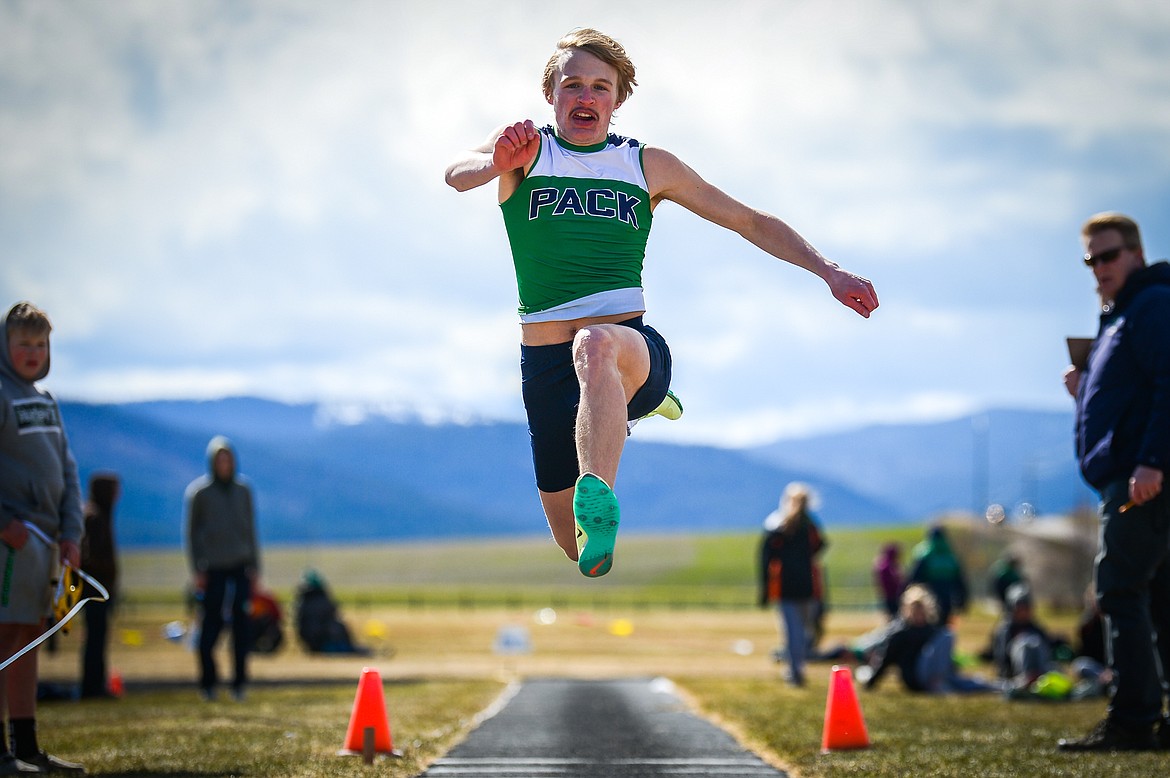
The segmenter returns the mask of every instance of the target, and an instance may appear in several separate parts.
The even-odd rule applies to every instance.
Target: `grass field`
[[[759,536],[751,533],[719,535],[676,535],[656,536],[622,535],[619,563],[611,574],[587,583],[550,540],[539,538],[488,540],[475,543],[413,543],[349,546],[271,547],[264,552],[264,583],[289,603],[305,569],[319,570],[338,596],[357,604],[532,604],[565,603],[594,605],[602,603],[729,607],[750,607],[756,600],[756,564]],[[923,536],[921,527],[906,526],[886,529],[862,529],[829,534],[830,545],[823,558],[835,602],[847,607],[868,606],[873,598],[870,567],[881,543],[898,540],[907,550]],[[149,602],[180,602],[189,577],[186,565],[176,551],[144,551],[126,555],[123,574],[124,588],[130,597]]]
[[[598,582],[584,581],[547,541],[360,549],[271,549],[266,554],[266,581],[285,601],[306,565],[320,569],[344,597],[344,613],[359,638],[379,651],[372,657],[323,658],[305,655],[292,640],[278,654],[253,657],[254,686],[245,702],[198,703],[194,688],[195,657],[186,646],[163,637],[163,625],[189,618],[181,595],[185,573],[177,553],[127,554],[124,561],[127,602],[116,623],[112,663],[124,680],[127,696],[118,702],[43,702],[39,718],[42,743],[63,756],[84,761],[94,775],[228,776],[416,775],[474,725],[474,718],[514,680],[532,676],[615,677],[671,677],[696,708],[729,729],[764,757],[800,776],[895,775],[1075,776],[1159,774],[1166,764],[1159,754],[1068,756],[1054,751],[1055,738],[1085,732],[1103,712],[1104,701],[1052,704],[1007,702],[997,697],[927,698],[907,695],[894,678],[860,698],[873,746],[861,751],[819,754],[830,665],[815,665],[806,689],[788,688],[769,654],[777,642],[775,615],[753,607],[755,537],[623,538],[616,572]],[[383,677],[394,744],[404,755],[367,768],[355,757],[339,757],[363,666],[377,668]],[[876,545],[901,531],[912,541],[922,533],[910,530],[833,534],[832,584],[867,580]],[[42,655],[42,679],[64,685],[77,680],[79,634],[74,632]],[[873,609],[837,607],[830,612],[827,641],[853,638],[879,622]],[[967,654],[980,650],[992,625],[990,611],[974,609],[959,622],[960,649]],[[494,650],[502,629],[526,635],[531,650],[511,655]],[[1043,613],[1053,627],[1068,628],[1075,613]]]

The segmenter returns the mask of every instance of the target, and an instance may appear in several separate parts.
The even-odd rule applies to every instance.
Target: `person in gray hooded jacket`
[[[247,660],[251,639],[251,626],[248,606],[259,567],[259,558],[252,489],[237,473],[236,454],[231,442],[223,436],[215,436],[207,447],[209,473],[193,481],[186,489],[186,542],[196,593],[202,602],[199,641],[200,674],[199,683],[201,695],[209,701],[215,697],[218,675],[213,653],[224,624],[224,605],[230,598],[233,657],[232,694],[237,700],[242,699],[247,681]]]
[[[36,384],[48,374],[50,365],[49,338],[52,327],[46,314],[31,303],[21,302],[13,306],[0,324],[0,542],[0,660],[7,660],[42,635],[46,616],[50,612],[54,578],[59,561],[78,568],[80,560],[80,543],[84,530],[82,500],[76,462],[70,449],[56,399]],[[40,751],[35,730],[39,652],[34,647],[0,673],[0,715],[7,715],[11,743],[0,725],[0,775],[28,772],[85,772],[83,767]]]

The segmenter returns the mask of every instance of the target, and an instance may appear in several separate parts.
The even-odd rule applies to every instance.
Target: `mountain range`
[[[432,424],[367,415],[357,422],[344,422],[327,407],[315,404],[286,404],[252,397],[207,401],[155,401],[108,405],[62,401],[62,413],[84,483],[95,470],[113,470],[124,486],[115,514],[119,541],[124,548],[178,546],[182,541],[183,491],[189,482],[209,469],[204,450],[212,435],[226,434],[238,449],[239,469],[254,487],[261,538],[270,543],[355,543],[374,540],[462,538],[547,533],[532,476],[527,428],[519,423]],[[757,529],[789,481],[807,481],[820,496],[820,518],[830,526],[921,522],[951,510],[980,511],[992,501],[1012,509],[1026,502],[1047,513],[1066,512],[1092,499],[1077,475],[1071,442],[1071,413],[995,409],[969,417],[932,424],[881,425],[739,449],[639,441],[636,432],[628,444],[617,486],[625,527],[634,532],[751,531]]]

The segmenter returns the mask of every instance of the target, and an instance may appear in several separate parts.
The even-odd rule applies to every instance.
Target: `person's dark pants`
[[[1115,673],[1115,690],[1108,709],[1108,717],[1124,725],[1145,726],[1161,718],[1163,710],[1163,660],[1170,645],[1170,497],[1164,493],[1145,505],[1133,507],[1123,513],[1119,510],[1128,500],[1128,481],[1115,481],[1101,491],[1101,544],[1096,564],[1096,591],[1106,627],[1108,663]]]
[[[248,606],[251,594],[251,581],[244,568],[208,571],[203,601],[202,623],[199,639],[200,675],[200,688],[207,692],[213,691],[218,681],[217,670],[213,655],[214,648],[225,623],[225,607],[230,597],[230,612],[233,654],[233,687],[240,691],[247,682],[247,655],[249,651],[252,633],[249,619]]]
[[[1152,618],[1157,634],[1157,649],[1160,664],[1163,694],[1170,707],[1170,552],[1156,571],[1151,587],[1150,597]]]
[[[113,608],[113,598],[108,601],[90,601],[83,610],[85,629],[85,635],[82,653],[82,677],[80,692],[81,697],[103,697],[109,695],[107,672],[107,650],[109,631],[109,622]]]

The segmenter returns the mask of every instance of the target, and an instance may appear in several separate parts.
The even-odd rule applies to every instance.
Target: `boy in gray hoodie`
[[[50,393],[35,384],[50,372],[49,335],[52,327],[46,314],[26,301],[14,304],[0,325],[0,553],[0,660],[8,659],[41,636],[51,605],[53,582],[59,562],[79,567],[81,539],[84,531],[82,502],[77,466],[68,443],[57,402]],[[0,673],[0,715],[7,715],[10,742],[0,726],[0,775],[43,772],[85,773],[83,766],[46,754],[37,744],[36,711],[38,672],[37,651],[34,647]]]

